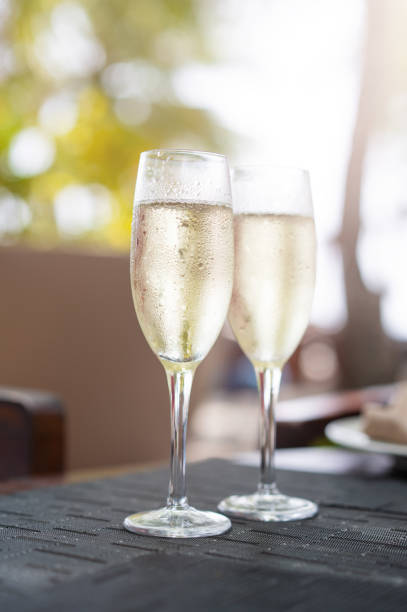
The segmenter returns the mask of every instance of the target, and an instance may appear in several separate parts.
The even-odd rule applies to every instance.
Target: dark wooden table
[[[301,522],[267,524],[242,520],[234,521],[231,532],[219,537],[187,540],[170,540],[133,535],[121,527],[123,517],[134,511],[159,506],[166,494],[167,469],[118,475],[112,478],[44,488],[0,496],[0,611],[9,612],[72,611],[97,612],[164,611],[246,611],[259,610],[300,612],[405,611],[407,602],[407,480],[402,475],[370,476],[341,476],[279,470],[279,483],[285,492],[309,497],[320,504],[320,513],[316,518]],[[216,460],[189,466],[189,490],[191,502],[202,508],[214,508],[220,498],[233,492],[248,492],[255,488],[257,469]]]

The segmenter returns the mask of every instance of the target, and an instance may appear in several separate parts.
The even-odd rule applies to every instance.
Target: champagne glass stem
[[[169,490],[167,501],[167,507],[172,508],[185,508],[188,504],[186,495],[185,472],[185,458],[187,424],[189,404],[192,382],[194,374],[194,369],[190,368],[175,370],[166,368],[166,373],[170,396],[171,445],[170,472]]]
[[[264,495],[269,495],[278,493],[276,482],[275,468],[274,463],[274,452],[276,441],[276,416],[275,414],[279,391],[281,378],[281,368],[256,368],[256,374],[261,406],[260,435],[260,449],[261,453],[260,476],[260,481],[258,487],[259,494]]]

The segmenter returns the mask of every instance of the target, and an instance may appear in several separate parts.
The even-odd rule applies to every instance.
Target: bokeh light
[[[72,95],[61,92],[60,94],[51,96],[45,100],[39,109],[38,118],[40,124],[43,129],[55,135],[62,135],[67,133],[72,130],[76,122],[78,113],[77,104]]]
[[[8,159],[11,170],[17,177],[30,177],[41,173],[47,170],[53,162],[55,154],[55,149],[52,139],[44,132],[36,127],[23,129],[12,139],[9,150]]]
[[[21,198],[13,194],[4,188],[0,188],[0,236],[6,239],[18,234],[24,230],[29,224],[31,220],[31,214],[30,209],[26,202]]]
[[[54,205],[55,217],[58,229],[62,235],[75,236],[100,228],[107,224],[111,218],[111,197],[108,190],[102,185],[93,184],[91,185],[70,185],[60,190],[55,198]]]
[[[35,37],[34,52],[37,60],[50,77],[60,80],[75,77],[83,77],[90,76],[104,65],[105,59],[105,50],[94,34],[91,21],[82,5],[75,2],[61,2],[52,10],[48,26],[40,30]]]

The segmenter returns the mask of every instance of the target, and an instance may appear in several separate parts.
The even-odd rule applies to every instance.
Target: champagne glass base
[[[316,515],[318,511],[318,506],[313,502],[305,499],[294,497],[290,497],[277,492],[270,494],[261,494],[256,492],[254,494],[242,496],[234,495],[222,500],[217,507],[220,511],[228,515],[266,522],[279,521],[291,521],[309,518]]]
[[[188,538],[203,537],[219,535],[227,531],[231,528],[231,521],[225,516],[214,512],[206,511],[199,511],[192,507],[188,506],[182,506],[180,507],[166,507],[151,511],[138,513],[129,516],[125,519],[123,524],[126,529],[137,534],[161,537],[176,538]]]

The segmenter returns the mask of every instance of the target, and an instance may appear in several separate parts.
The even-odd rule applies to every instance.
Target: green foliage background
[[[10,0],[8,14],[0,25],[0,43],[14,55],[14,66],[0,83],[0,188],[23,198],[31,210],[31,219],[24,229],[9,231],[3,229],[0,239],[3,243],[21,242],[48,247],[64,244],[117,248],[127,248],[131,215],[132,199],[139,154],[144,150],[166,146],[224,151],[227,146],[227,136],[209,115],[202,110],[184,106],[177,97],[172,84],[172,75],[177,68],[190,61],[213,61],[205,42],[204,22],[200,17],[197,3],[191,0],[77,0],[68,4],[84,8],[92,25],[93,34],[103,47],[106,56],[103,66],[89,76],[80,78],[48,73],[36,54],[36,41],[41,34],[51,30],[53,10],[61,3],[56,0]],[[67,133],[53,136],[56,151],[54,162],[46,172],[30,177],[15,176],[8,161],[9,146],[14,136],[22,129],[38,125],[38,112],[44,101],[51,96],[66,90],[74,92],[78,112],[75,126]],[[103,85],[102,73],[111,63],[142,60],[155,68],[159,78],[159,96],[143,102],[150,104],[150,114],[144,122],[134,125],[124,124],[115,111],[115,97],[107,93]],[[111,194],[112,214],[110,222],[101,228],[70,237],[60,234],[55,220],[54,199],[59,190],[70,184],[88,185],[96,183],[105,186]],[[127,103],[136,105],[137,99]]]

